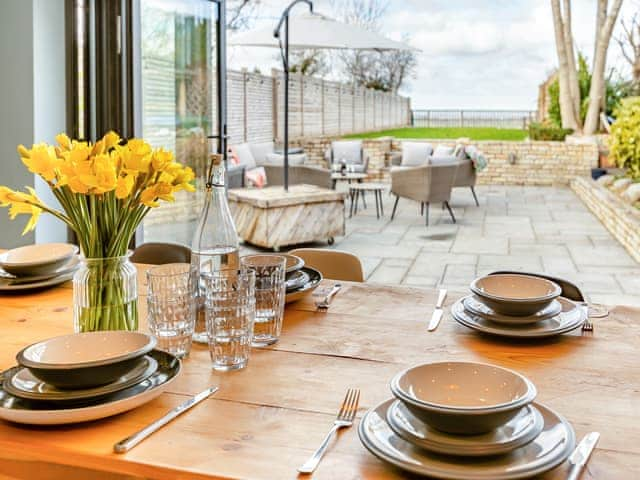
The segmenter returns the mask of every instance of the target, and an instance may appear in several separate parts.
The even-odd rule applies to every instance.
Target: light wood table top
[[[539,389],[538,400],[563,414],[573,425],[579,439],[592,429],[603,435],[581,479],[632,479],[640,473],[640,310],[616,306],[607,319],[596,319],[594,335],[585,337],[577,331],[551,340],[527,343],[508,341],[479,335],[457,324],[447,312],[437,331],[429,333],[425,330],[436,299],[436,291],[345,282],[327,314],[314,311],[312,297],[287,306],[282,337],[272,348],[254,349],[247,370],[224,374],[211,371],[207,348],[195,345],[180,377],[157,400],[130,412],[87,424],[44,428],[20,426],[0,421],[0,478],[131,478],[190,479],[219,478],[284,479],[297,477],[296,468],[305,461],[329,429],[347,387],[358,387],[362,392],[358,421],[367,409],[390,397],[389,380],[405,366],[427,361],[466,360],[489,362],[514,369],[529,377]],[[72,331],[71,288],[69,284],[36,294],[0,296],[0,366],[4,369],[14,365],[14,354],[28,343]],[[396,479],[404,475],[370,455],[359,442],[355,426],[342,432],[320,464],[313,479]],[[187,397],[217,383],[220,391],[124,455],[112,454],[112,445],[184,401]],[[566,463],[541,478],[565,479],[569,468]],[[141,320],[146,316],[145,289],[141,288]],[[449,308],[457,296],[450,294],[445,305]]]

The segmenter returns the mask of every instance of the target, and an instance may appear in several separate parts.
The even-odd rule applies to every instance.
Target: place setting
[[[286,291],[285,303],[291,303],[301,299],[315,290],[323,279],[321,272],[305,264],[303,259],[295,255],[287,254],[283,254],[286,260],[286,275],[285,279]]]
[[[474,280],[470,286],[471,294],[463,297],[454,303],[450,312],[457,322],[473,330],[490,335],[524,339],[551,337],[566,333],[581,328],[583,332],[593,332],[594,327],[589,317],[601,316],[595,307],[587,305],[577,287],[565,281],[556,281],[540,275],[520,273],[494,273]]]
[[[17,365],[0,374],[0,418],[17,423],[36,425],[57,425],[84,422],[103,418],[127,411],[149,402],[161,394],[178,375],[181,369],[180,359],[170,353],[156,348],[157,341],[154,336],[138,332],[113,331],[79,333],[55,337],[29,345],[16,354]]]
[[[65,243],[45,243],[20,247],[0,253],[0,292],[11,292],[41,289],[58,285],[72,279],[73,275],[80,266],[80,260],[78,254],[79,250],[77,246]]]
[[[392,397],[367,411],[358,425],[358,435],[365,448],[378,458],[405,471],[431,478],[473,480],[508,480],[534,477],[552,469],[568,460],[574,467],[571,474],[577,476],[585,463],[599,436],[597,432],[587,435],[577,448],[574,428],[562,415],[535,400],[538,392],[534,384],[521,374],[498,366],[472,362],[438,362],[418,365],[398,373],[390,382]]]

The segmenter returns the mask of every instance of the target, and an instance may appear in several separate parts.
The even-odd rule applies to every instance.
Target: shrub
[[[574,132],[572,130],[559,128],[550,124],[538,123],[533,122],[529,126],[529,136],[531,140],[554,141],[564,141],[566,136]]]
[[[619,167],[627,169],[629,177],[640,180],[640,97],[630,97],[623,100],[621,104],[615,111],[616,119],[611,128],[610,147],[610,153],[616,160]]]

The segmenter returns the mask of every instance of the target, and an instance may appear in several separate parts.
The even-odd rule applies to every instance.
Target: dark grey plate
[[[20,423],[46,425],[73,423],[98,419],[113,415],[129,410],[149,401],[161,393],[166,387],[179,373],[181,369],[180,360],[170,353],[159,350],[154,350],[148,354],[158,363],[158,369],[147,379],[131,387],[96,399],[80,400],[63,404],[55,402],[25,399],[12,395],[0,387],[0,418]],[[12,374],[15,369],[21,367],[14,367],[0,374],[0,381]]]
[[[319,271],[307,266],[300,269],[308,275],[309,279],[307,282],[300,287],[290,291],[287,291],[286,296],[286,303],[290,303],[299,300],[303,297],[308,293],[316,288],[323,278],[321,273]]]
[[[7,375],[4,380],[3,385],[4,390],[13,395],[23,398],[44,401],[66,402],[85,399],[95,399],[128,388],[149,378],[158,368],[158,362],[152,357],[147,355],[140,359],[135,367],[114,382],[103,386],[88,389],[68,390],[60,390],[38,379],[26,368],[17,367],[13,375]]]
[[[292,291],[301,287],[309,281],[309,275],[303,270],[298,270],[291,273],[288,273],[285,280],[287,292]]]

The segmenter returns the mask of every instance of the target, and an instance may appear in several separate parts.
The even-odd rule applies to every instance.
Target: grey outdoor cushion
[[[428,158],[429,162],[428,163],[432,165],[442,165],[455,164],[459,163],[459,161],[456,157],[452,155],[448,156],[444,156],[438,157],[434,155]]]
[[[265,142],[253,143],[249,144],[250,149],[257,165],[262,165],[266,162],[267,155],[273,153],[275,149],[274,142],[270,141],[271,142]]]
[[[402,155],[401,166],[420,166],[428,163],[428,158],[434,150],[431,144],[423,142],[402,142]]]
[[[256,166],[256,162],[254,157],[248,144],[246,143],[236,144],[233,148],[239,160],[239,164],[247,168],[245,169],[251,169]]]
[[[354,165],[363,164],[362,145],[362,140],[351,140],[349,141],[332,141],[333,162],[343,162],[349,165]]]
[[[453,147],[442,145],[437,145],[433,153],[434,158],[435,157],[445,157],[452,156],[454,151],[455,147]]]
[[[284,165],[284,155],[275,153],[267,154],[263,165],[275,165],[280,166]],[[288,159],[289,165],[293,166],[302,165],[307,161],[307,156],[304,152],[300,154],[289,154]]]

